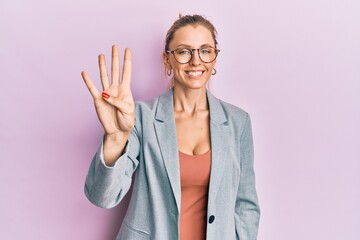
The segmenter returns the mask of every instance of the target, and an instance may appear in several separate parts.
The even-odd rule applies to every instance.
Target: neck
[[[200,111],[208,110],[209,109],[207,100],[206,89],[205,87],[200,89],[188,89],[183,88],[180,86],[174,86],[174,111],[177,112],[184,112],[190,115],[193,115]]]

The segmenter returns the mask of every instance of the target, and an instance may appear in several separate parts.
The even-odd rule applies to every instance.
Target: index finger
[[[93,83],[88,75],[85,71],[82,71],[81,74],[84,81],[91,94],[94,99],[95,99],[98,94],[99,96],[99,93],[96,87]]]
[[[125,49],[124,58],[123,68],[122,77],[122,83],[130,86],[131,82],[132,63],[132,61],[131,50],[128,48]]]

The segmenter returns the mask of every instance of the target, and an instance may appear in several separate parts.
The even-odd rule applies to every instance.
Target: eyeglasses
[[[213,62],[216,58],[220,50],[213,47],[205,47],[198,49],[185,48],[181,47],[171,51],[167,49],[166,53],[171,53],[173,54],[175,59],[178,63],[183,64],[189,63],[192,60],[194,53],[196,50],[201,61],[205,63],[209,63]]]

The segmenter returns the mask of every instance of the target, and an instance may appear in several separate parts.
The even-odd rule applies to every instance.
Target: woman
[[[85,186],[85,194],[91,202],[100,207],[109,208],[116,206],[126,194],[133,180],[133,190],[128,209],[117,239],[126,240],[148,239],[163,240],[198,240],[202,239],[223,240],[231,239],[256,240],[259,217],[259,212],[253,168],[253,149],[251,128],[249,115],[241,109],[217,99],[207,90],[206,86],[211,76],[216,73],[215,65],[218,52],[215,28],[209,21],[198,15],[180,17],[168,31],[163,59],[167,73],[173,76],[173,86],[168,92],[152,101],[134,103],[130,87],[131,77],[131,54],[129,49],[125,49],[122,79],[120,83],[119,59],[117,46],[112,47],[111,83],[109,83],[103,54],[99,56],[99,65],[103,92],[99,93],[87,74],[82,72],[83,79],[94,99],[96,111],[105,132],[102,144],[92,160]]]

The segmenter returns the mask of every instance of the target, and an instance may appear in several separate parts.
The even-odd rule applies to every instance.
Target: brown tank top
[[[208,192],[211,164],[211,150],[206,153],[194,156],[179,152],[181,185],[181,202],[180,225],[180,240],[206,240],[206,234]]]

